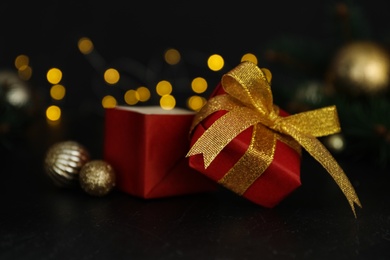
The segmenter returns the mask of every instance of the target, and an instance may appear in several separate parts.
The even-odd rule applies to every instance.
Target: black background
[[[82,103],[99,101],[103,93],[98,93],[96,100],[89,100],[90,93],[94,91],[95,85],[101,82],[102,72],[95,69],[94,64],[78,51],[77,42],[81,37],[88,37],[93,41],[95,50],[106,67],[117,67],[124,63],[134,63],[145,67],[162,58],[163,52],[168,48],[176,48],[181,52],[183,61],[180,68],[190,77],[203,76],[213,85],[220,79],[221,74],[238,64],[242,55],[250,51],[258,57],[259,66],[267,67],[281,79],[286,72],[277,74],[278,64],[270,64],[264,55],[276,39],[284,38],[299,39],[304,42],[313,42],[312,50],[322,52],[324,47],[317,43],[332,43],[343,38],[342,32],[343,20],[335,14],[338,1],[324,1],[320,3],[309,1],[262,1],[258,2],[244,1],[235,3],[166,1],[151,3],[147,1],[131,2],[113,0],[108,2],[92,1],[3,1],[0,5],[1,14],[0,61],[0,68],[15,70],[14,60],[18,54],[28,54],[33,72],[30,82],[43,98],[43,102],[49,105],[51,101],[48,95],[50,86],[45,77],[49,68],[58,66],[63,72],[63,83],[67,88],[66,105],[79,110]],[[363,32],[360,36],[386,44],[388,40],[387,1],[346,1],[352,8],[350,22],[354,22],[356,14],[360,14],[359,29]],[[221,54],[225,60],[224,70],[220,73],[212,73],[206,69],[206,58],[213,53]],[[136,83],[124,86],[128,88],[136,88]],[[177,92],[184,97],[190,93]],[[166,77],[161,73],[160,78]]]
[[[96,160],[102,158],[104,117],[98,113],[79,113],[63,118],[62,123],[53,128],[47,124],[42,113],[20,138],[14,139],[11,148],[1,151],[0,166],[1,182],[0,259],[331,259],[390,259],[390,194],[388,169],[380,169],[363,161],[357,162],[343,157],[339,161],[355,188],[363,205],[362,209],[358,208],[355,219],[341,191],[322,167],[307,154],[303,154],[301,176],[303,185],[274,209],[258,207],[222,188],[218,192],[157,200],[144,200],[115,191],[103,198],[92,197],[80,190],[57,189],[43,173],[43,159],[49,146],[59,141],[71,139],[84,143]],[[63,69],[69,92],[69,108],[79,109],[86,102],[90,87],[96,76],[91,64],[77,51],[77,41],[82,35],[93,39],[96,49],[108,64],[124,57],[146,64],[170,46],[198,54],[220,53],[226,58],[228,67],[237,64],[242,53],[251,52],[258,54],[260,64],[270,65],[273,72],[278,69],[264,59],[263,52],[269,42],[278,37],[298,36],[309,41],[324,41],[332,37],[333,20],[329,18],[336,2],[301,1],[227,2],[196,2],[174,1],[169,2],[83,1],[1,1],[0,68],[13,69],[13,59],[20,54],[28,54],[34,72],[30,82],[33,88],[44,96],[49,87],[44,78],[48,67],[57,66]],[[369,37],[386,43],[389,24],[387,1],[360,1],[359,5],[363,13],[369,28]],[[203,72],[202,68],[192,67],[188,70],[195,74]],[[220,74],[209,76],[217,81]],[[50,103],[48,99],[42,98],[44,105]]]

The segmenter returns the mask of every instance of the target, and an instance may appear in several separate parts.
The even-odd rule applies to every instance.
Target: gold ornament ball
[[[331,63],[327,78],[329,90],[333,94],[341,92],[354,97],[363,96],[373,96],[381,94],[388,91],[390,83],[390,57],[388,51],[378,43],[367,41],[356,41],[348,44],[339,49]]]
[[[54,183],[56,185],[60,187],[65,187],[69,188],[78,185],[78,181],[79,173],[82,167],[90,158],[89,152],[84,146],[79,143],[75,141],[64,141],[53,144],[48,150],[45,157],[44,162],[44,169],[46,173]]]
[[[102,160],[93,160],[86,163],[81,169],[79,176],[79,181],[82,189],[87,193],[94,196],[103,196],[107,194],[115,187],[116,181],[116,177],[115,172],[112,166],[106,162]]]

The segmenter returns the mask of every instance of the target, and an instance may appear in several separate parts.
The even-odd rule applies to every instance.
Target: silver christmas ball
[[[46,173],[54,183],[56,186],[69,188],[70,187],[78,186],[79,182],[79,173],[82,167],[86,163],[91,159],[89,153],[85,147],[79,143],[75,141],[64,141],[55,144],[50,147],[47,152],[44,162],[44,169]]]
[[[10,71],[0,71],[0,95],[1,99],[9,105],[15,108],[20,109],[25,108],[31,101],[31,92],[30,88],[27,83],[27,82],[21,79],[16,72]]]
[[[346,142],[345,138],[344,138],[343,134],[339,133],[338,133],[336,134],[335,134],[324,137],[323,142],[330,152],[337,154],[341,153],[345,150]]]
[[[81,188],[87,193],[91,195],[100,197],[105,195],[109,193],[115,186],[116,182],[116,177],[115,172],[112,166],[106,162],[102,160],[94,160],[86,163],[82,168],[79,174],[79,180]]]

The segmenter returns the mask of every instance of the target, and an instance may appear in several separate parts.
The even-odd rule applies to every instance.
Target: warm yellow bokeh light
[[[200,77],[196,77],[198,78],[193,79],[191,83],[191,87],[194,92],[197,93],[202,93],[206,91],[208,86],[207,82],[204,78]]]
[[[170,82],[165,80],[161,80],[163,81],[158,82],[156,86],[156,91],[158,95],[162,96],[171,94],[172,90],[172,86]]]
[[[127,91],[126,90],[124,97],[125,102],[129,105],[135,105],[140,100],[139,93],[135,90],[131,89]]]
[[[169,50],[165,51],[164,58],[167,63],[171,65],[174,65],[180,62],[181,58],[181,56],[178,50],[174,49],[167,49]]]
[[[195,96],[191,96],[187,101],[187,107],[194,111],[199,111],[206,103],[206,99],[204,97],[193,95]]]
[[[53,85],[50,90],[50,95],[53,99],[58,100],[60,100],[64,98],[66,91],[65,87],[63,85],[57,84],[55,85]]]
[[[173,109],[176,105],[176,101],[174,97],[171,95],[165,95],[160,98],[160,105],[162,109],[169,110]]]
[[[247,53],[243,55],[241,59],[241,62],[245,61],[249,61],[257,65],[258,63],[257,57],[253,54],[251,53]]]
[[[26,65],[21,67],[18,69],[18,74],[21,79],[25,80],[29,80],[31,78],[32,74],[32,68],[30,66]]]
[[[112,85],[117,83],[118,82],[120,78],[120,74],[119,73],[116,69],[112,68],[110,68],[106,70],[104,74],[104,79],[107,83]]]
[[[139,97],[139,101],[144,102],[145,102],[150,99],[151,95],[151,94],[148,88],[144,87],[145,86],[141,86],[137,88],[136,92],[137,92]]]
[[[224,60],[221,55],[215,54],[214,54],[210,56],[207,61],[208,68],[214,71],[218,71],[222,69],[224,66]]]
[[[117,105],[117,101],[116,100],[113,96],[109,95],[105,96],[104,96],[102,100],[102,106],[105,108],[113,108]]]
[[[15,66],[18,70],[29,65],[29,57],[23,54],[19,55],[15,58],[14,66],[15,64]]]
[[[51,121],[56,121],[60,119],[61,117],[61,110],[58,106],[52,105],[46,109],[46,118]]]
[[[272,79],[272,74],[270,70],[266,68],[261,68],[262,71],[267,79],[267,80],[270,84]]]
[[[89,38],[85,37],[83,37],[79,39],[78,44],[79,51],[84,54],[88,54],[92,52],[94,48],[94,46],[92,42]]]
[[[56,68],[52,68],[50,69],[49,69],[46,75],[48,82],[54,85],[54,84],[58,84],[62,79],[62,71],[60,69]]]

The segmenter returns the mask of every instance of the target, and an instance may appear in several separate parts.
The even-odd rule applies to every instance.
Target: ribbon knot
[[[279,108],[273,104],[273,99],[270,84],[271,73],[266,69],[260,69],[254,63],[247,61],[240,64],[222,77],[221,83],[226,94],[216,96],[210,99],[195,116],[190,132],[194,129],[194,127],[214,112],[221,110],[228,111],[212,124],[199,138],[192,146],[186,156],[202,154],[204,161],[204,167],[207,168],[228,143],[243,131],[252,126],[253,130],[251,141],[247,151],[240,159],[219,182],[228,188],[242,195],[251,185],[266,170],[273,160],[277,140],[284,142],[300,153],[301,146],[322,165],[333,178],[346,197],[356,218],[355,204],[362,207],[353,187],[344,172],[329,152],[317,138],[318,137],[336,133],[340,131],[336,107],[331,106],[284,117],[279,115]]]
[[[270,122],[268,126],[267,124],[268,127],[278,132],[281,132],[281,126],[283,121],[283,117],[279,116],[275,111],[272,111],[269,115],[268,117]]]

